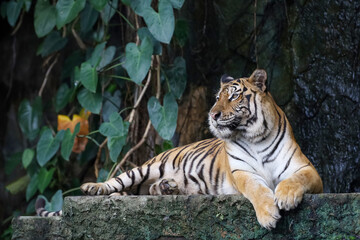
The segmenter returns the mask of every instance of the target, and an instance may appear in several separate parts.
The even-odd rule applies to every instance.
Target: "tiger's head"
[[[269,125],[272,122],[265,119],[265,115],[268,115],[271,104],[269,100],[273,98],[266,91],[266,84],[267,75],[265,70],[256,69],[249,78],[241,78],[235,79],[229,76],[225,75],[222,76],[220,82],[221,86],[219,91],[216,96],[216,101],[209,113],[209,123],[211,132],[218,138],[227,139],[236,137],[240,134],[250,140],[261,138],[269,134]]]

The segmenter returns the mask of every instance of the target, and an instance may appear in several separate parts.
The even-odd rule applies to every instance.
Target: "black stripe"
[[[150,173],[150,168],[152,164],[148,164],[147,166],[147,170],[145,175],[143,176],[142,181],[138,184],[136,192],[138,195],[141,189],[142,184],[146,181],[148,180]]]
[[[215,179],[215,186],[214,191],[215,189],[215,194],[218,194],[219,178],[220,170],[218,167],[216,172]]]
[[[246,148],[236,141],[232,141],[241,148],[252,158],[256,161],[258,160],[252,155],[250,153]]]
[[[234,159],[245,163],[249,166],[256,172],[257,171],[254,167],[244,160],[237,157],[227,152],[227,153],[230,157]]]
[[[173,169],[175,169],[175,164],[176,160],[181,153],[186,149],[192,145],[188,145],[184,147],[176,154],[177,155],[173,158],[172,167],[173,165]],[[180,163],[180,160],[179,161]]]
[[[125,187],[125,186],[121,178],[119,177],[115,177],[115,179],[122,187],[122,191]]]
[[[40,216],[44,216],[42,214],[47,211],[43,208],[43,210],[42,208],[38,215]]]
[[[210,182],[212,182],[213,169],[215,161],[216,161],[217,157],[218,154],[221,148],[219,148],[215,154],[212,160],[211,161],[210,168],[209,172],[210,170]]]
[[[139,173],[141,178],[143,178],[143,175],[142,170],[139,166],[137,169]]]
[[[304,168],[310,166],[310,162],[306,165],[301,167],[297,170],[293,173],[295,173]]]
[[[199,190],[200,192],[201,190],[201,186],[199,182],[197,180],[193,175],[189,174],[189,179],[195,183],[196,183],[197,186],[198,184]]]
[[[279,145],[283,139],[285,135],[286,131],[286,119],[284,115],[284,125],[282,133],[276,144],[273,148],[271,152],[264,157],[265,158],[262,158],[266,160],[263,160],[263,164],[272,156],[277,149]]]
[[[134,174],[133,170],[130,170],[132,174],[131,173],[131,178],[132,182],[130,186],[130,188],[134,185],[135,181],[135,172]]]
[[[298,148],[299,147],[296,147],[288,160],[284,169],[279,175],[278,178],[279,179],[282,174],[286,171],[290,164],[292,158],[294,154]]]
[[[275,109],[278,115],[279,120],[278,123],[278,129],[277,133],[275,137],[269,146],[264,149],[258,153],[262,153],[268,150],[274,143],[278,137],[281,131],[281,116],[276,107],[274,106]]]
[[[203,173],[204,167],[204,163],[201,168],[199,173],[198,174],[198,175],[200,179],[204,183],[205,191],[206,194],[209,194],[209,192],[206,182],[205,182]]]
[[[44,216],[46,217],[52,212],[47,211]]]
[[[158,178],[162,178],[164,174],[165,163],[167,162],[162,162],[159,168],[160,177]]]
[[[218,146],[222,144],[222,142],[217,143],[216,145],[212,146],[210,150],[206,151],[206,155],[205,153],[201,160],[199,160],[198,165],[197,163],[196,169],[198,169],[201,163],[205,160],[207,156],[213,153],[218,147]]]

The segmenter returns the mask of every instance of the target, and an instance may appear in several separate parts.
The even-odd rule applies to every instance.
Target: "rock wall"
[[[90,197],[69,197],[65,198],[63,217],[42,218],[38,217],[21,217],[13,219],[12,225],[14,230],[13,239],[190,239],[306,239],[360,239],[360,194],[321,194],[319,195],[307,195],[297,209],[287,212],[281,212],[282,217],[276,229],[269,231],[261,227],[256,220],[255,213],[250,202],[243,197],[238,195],[210,196],[199,195],[195,196],[133,196],[111,197],[106,196]]]

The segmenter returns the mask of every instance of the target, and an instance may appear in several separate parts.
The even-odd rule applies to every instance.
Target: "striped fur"
[[[222,77],[220,90],[217,96],[217,100],[209,113],[209,121],[210,129],[217,138],[209,139],[172,149],[151,159],[141,166],[128,171],[103,183],[87,183],[80,186],[83,192],[90,195],[105,195],[130,190],[138,194],[198,194],[243,194],[253,204],[259,223],[267,229],[274,228],[280,216],[279,209],[289,210],[297,206],[305,193],[317,193],[322,192],[322,182],[314,167],[301,151],[294,138],[291,127],[284,113],[275,103],[270,93],[266,91],[266,72],[262,70],[257,70],[248,78],[234,79],[228,76]]]
[[[48,212],[45,208],[45,204],[46,204],[44,199],[42,198],[38,198],[36,201],[35,206],[36,212],[38,216],[44,217],[61,216],[62,214],[62,210],[53,212],[49,211]]]

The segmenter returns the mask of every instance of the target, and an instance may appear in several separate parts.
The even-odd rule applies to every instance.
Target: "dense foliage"
[[[146,0],[53,0],[13,0],[1,2],[1,14],[16,31],[20,28],[24,14],[32,14],[34,18],[34,32],[42,41],[36,52],[49,64],[38,97],[22,101],[18,110],[18,123],[26,139],[28,148],[13,155],[6,173],[11,174],[12,170],[20,165],[26,170],[27,174],[6,187],[13,195],[25,189],[29,215],[34,212],[34,202],[38,196],[45,198],[47,203],[46,208],[52,211],[61,209],[63,196],[78,189],[83,176],[77,176],[65,171],[71,161],[78,161],[81,166],[92,166],[95,160],[95,174],[100,182],[123,170],[123,166],[130,156],[144,141],[152,124],[164,142],[161,148],[172,148],[171,140],[176,129],[178,104],[186,85],[186,64],[182,56],[174,56],[172,48],[182,48],[187,40],[186,21],[180,19],[175,20],[175,14],[182,6],[185,0],[160,0],[156,1]],[[150,119],[141,141],[136,144],[130,142],[128,135],[141,102],[147,100],[144,96],[152,81],[154,86],[153,96],[147,101],[147,110]],[[61,75],[56,80],[58,86],[56,95],[51,102],[44,102],[43,95],[47,82],[55,79],[49,77],[55,64],[62,64]],[[123,41],[110,45],[112,31],[118,31],[124,35]],[[50,115],[57,116],[57,125],[46,118]],[[63,63],[58,61],[64,59]]]

